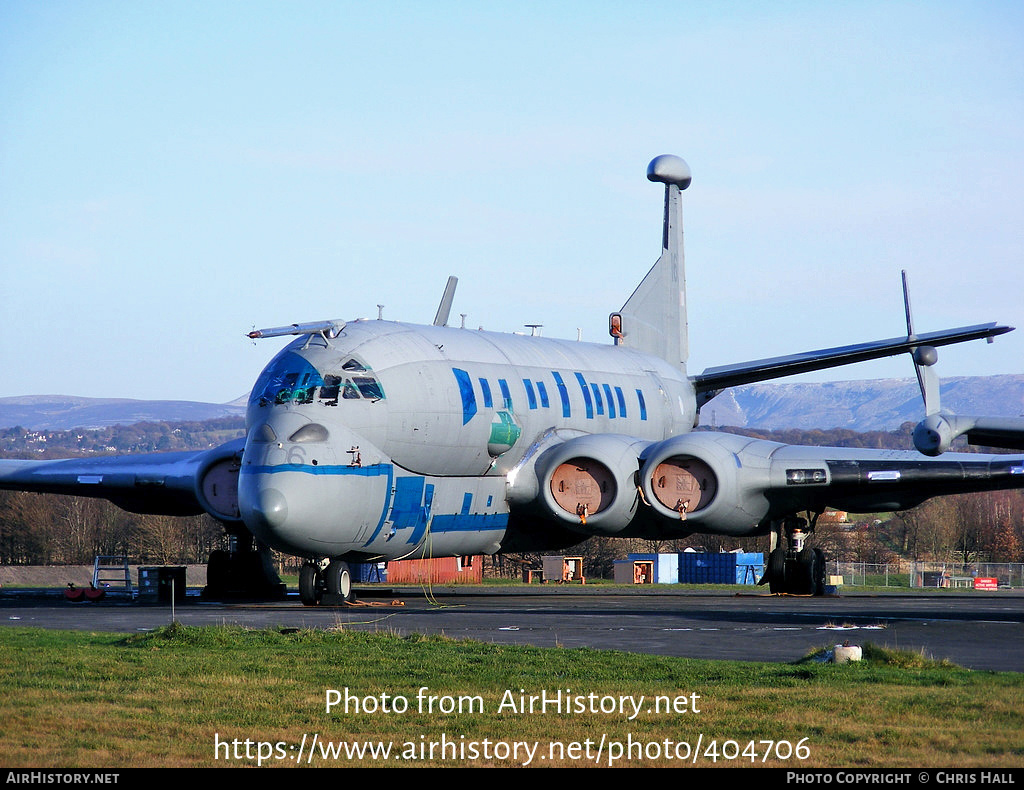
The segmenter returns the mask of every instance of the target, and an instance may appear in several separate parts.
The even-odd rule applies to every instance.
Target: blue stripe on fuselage
[[[500,513],[493,514],[481,514],[469,515],[465,514],[445,515],[436,515],[432,518],[430,530],[434,533],[504,530],[508,524],[508,514]]]
[[[273,465],[242,466],[239,474],[271,474],[288,472],[317,475],[348,475],[372,477],[386,475],[391,476],[394,467],[390,464],[378,464],[366,466],[336,465],[283,464]]]
[[[394,473],[394,468],[392,464],[376,464],[367,466],[350,466],[328,465],[319,466],[305,465],[277,465],[243,466],[239,474],[271,474],[283,472],[289,472],[319,475],[336,475],[373,477],[386,476],[387,480],[386,490],[379,519],[374,531],[364,545],[368,545],[373,542],[381,531],[391,504],[391,492]]]

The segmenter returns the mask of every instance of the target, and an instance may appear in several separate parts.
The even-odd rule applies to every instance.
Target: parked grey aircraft
[[[822,592],[825,558],[803,541],[826,506],[858,512],[909,508],[934,495],[1024,487],[1024,457],[952,453],[934,460],[915,453],[795,446],[712,432],[692,432],[699,409],[724,387],[909,352],[920,369],[929,368],[940,345],[998,336],[1011,327],[986,324],[917,335],[910,324],[904,337],[716,368],[688,377],[681,194],[692,178],[684,160],[666,154],[650,162],[647,177],[665,188],[662,256],[609,324],[613,342],[605,345],[448,327],[455,281],[451,278],[432,326],[376,320],[327,321],[254,331],[251,338],[297,335],[267,366],[253,387],[248,407],[246,437],[210,451],[54,461],[0,461],[1,488],[104,497],[133,511],[183,514],[206,512],[225,524],[235,548],[210,558],[210,587],[216,591],[248,585],[268,566],[266,546],[307,559],[299,580],[303,603],[352,595],[348,562],[483,554],[525,550],[557,550],[594,535],[674,538],[697,532],[742,536],[772,534],[773,546],[766,575],[773,591]]]

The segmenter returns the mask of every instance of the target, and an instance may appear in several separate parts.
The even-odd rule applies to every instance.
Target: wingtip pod
[[[687,188],[691,183],[692,175],[688,164],[681,158],[674,155],[666,154],[655,157],[650,163],[647,170],[647,177],[649,181],[676,185],[682,190]]]

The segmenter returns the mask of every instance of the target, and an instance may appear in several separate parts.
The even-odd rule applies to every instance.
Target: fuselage
[[[395,557],[494,552],[501,544],[510,511],[510,490],[548,442],[588,434],[616,434],[653,442],[691,430],[695,415],[694,389],[684,374],[660,359],[624,347],[471,330],[364,320],[348,323],[336,338],[313,333],[294,340],[271,361],[256,383],[248,405],[246,446],[240,475],[239,502],[244,521],[258,538],[280,550],[307,557]]]

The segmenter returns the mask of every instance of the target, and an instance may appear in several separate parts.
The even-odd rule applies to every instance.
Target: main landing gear
[[[805,519],[792,516],[773,524],[772,547],[765,573],[758,585],[768,584],[772,594],[787,593],[797,595],[823,595],[825,590],[825,555],[820,548],[804,547],[807,532],[813,530],[813,522],[808,530],[808,523]],[[788,549],[779,545],[781,532],[785,532]]]
[[[346,603],[355,601],[349,564],[341,560],[319,561],[307,561],[301,569],[299,579],[299,593],[301,602],[307,606],[316,606],[322,603],[331,604]]]
[[[288,591],[275,570],[273,557],[269,547],[259,543],[245,529],[229,534],[230,549],[211,551],[207,571],[207,584],[203,591],[203,598],[216,600],[233,599],[262,600],[278,600],[286,597]]]

